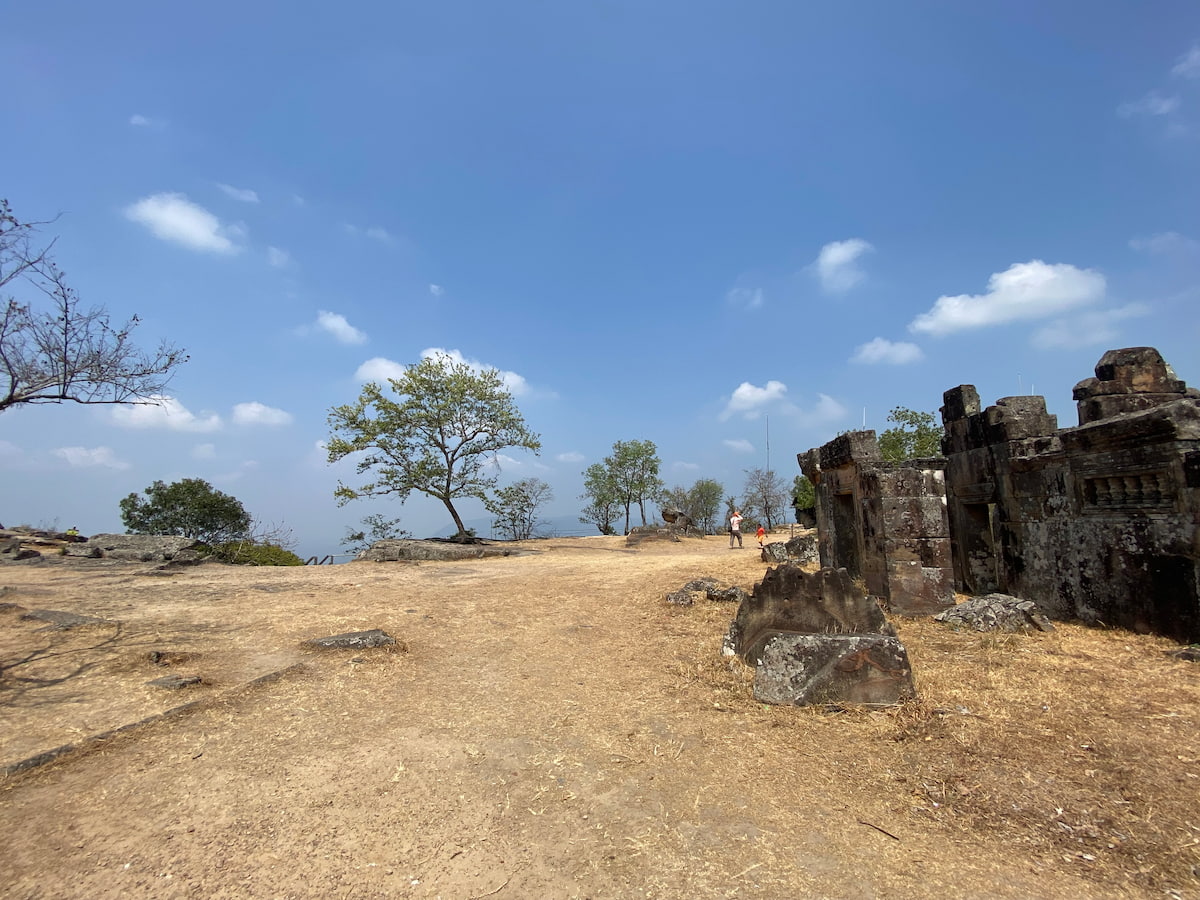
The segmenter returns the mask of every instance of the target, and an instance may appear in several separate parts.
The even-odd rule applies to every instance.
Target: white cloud
[[[227,254],[238,253],[240,249],[231,238],[240,237],[245,228],[222,226],[218,218],[202,207],[188,200],[185,195],[177,193],[160,193],[145,197],[125,209],[124,213],[127,218],[148,228],[156,237],[195,250]]]
[[[514,469],[519,469],[523,467],[523,462],[515,458],[502,453],[497,453],[486,458],[482,464],[483,468],[487,469],[494,472],[502,472],[505,468]]]
[[[344,316],[332,312],[321,310],[318,314],[316,327],[332,336],[340,343],[350,345],[364,344],[368,339],[367,335],[363,332],[349,324]]]
[[[145,127],[150,126],[151,122],[148,118],[139,114],[133,114],[129,120],[129,124],[134,126]]]
[[[881,337],[877,337],[872,340],[859,346],[852,357],[851,362],[867,364],[881,364],[902,365],[919,361],[924,357],[920,348],[915,344],[907,342],[892,342]]]
[[[406,366],[383,357],[375,357],[360,365],[355,374],[356,379],[362,382],[370,382],[383,383],[390,379],[399,379],[405,374]]]
[[[824,245],[815,262],[809,267],[815,269],[824,290],[831,293],[841,293],[847,291],[864,280],[867,276],[857,264],[860,256],[875,249],[872,244],[860,238],[853,238],[848,240],[831,242]]]
[[[1033,334],[1032,343],[1041,349],[1063,348],[1077,348],[1115,342],[1120,336],[1119,322],[1149,314],[1150,310],[1148,306],[1136,303],[1108,310],[1086,311],[1069,318],[1060,319],[1041,328]]]
[[[383,357],[375,357],[360,365],[355,376],[359,381],[381,383],[389,379],[400,379],[408,367]],[[467,365],[473,372],[480,372],[486,369],[495,368],[464,357],[460,351],[437,348],[427,348],[420,353],[422,360],[444,355],[455,363]],[[529,386],[525,379],[517,373],[497,370],[503,384],[515,397],[529,392]]]
[[[205,443],[194,446],[191,454],[194,459],[203,460],[212,459],[216,457],[216,449],[214,444],[210,443]]]
[[[267,249],[267,258],[270,265],[277,268],[284,268],[291,264],[291,260],[290,256],[286,251],[270,245]]]
[[[57,448],[52,451],[54,455],[64,460],[73,468],[91,468],[98,467],[125,470],[131,468],[131,464],[117,458],[111,448],[102,446],[93,448],[76,447]]]
[[[430,294],[435,297],[441,297],[444,293],[444,288],[440,285],[430,283],[428,289]]]
[[[166,120],[149,117],[141,114],[132,114],[128,121],[129,125],[134,127],[160,131],[166,128]]]
[[[260,202],[256,191],[249,189],[244,189],[235,187],[222,183],[217,183],[217,187],[228,196],[240,202],[256,204]]]
[[[760,309],[764,304],[764,295],[761,288],[754,288],[736,287],[727,292],[726,299],[728,304],[737,308],[747,310]]]
[[[813,411],[802,416],[808,421],[814,423],[824,423],[835,422],[844,418],[847,413],[846,408],[835,399],[821,392],[818,396],[818,402]]]
[[[1171,71],[1174,76],[1189,78],[1200,78],[1200,43],[1191,47],[1188,52],[1181,57]]]
[[[1105,277],[1094,270],[1077,268],[1068,264],[1047,264],[1039,259],[1024,263],[1014,264],[1003,272],[991,274],[987,293],[980,295],[941,296],[929,312],[917,316],[908,326],[910,331],[940,336],[959,331],[1024,320],[1047,318],[1073,308],[1103,300],[1106,288]]]
[[[1152,235],[1146,238],[1135,238],[1130,240],[1129,245],[1132,249],[1153,254],[1191,254],[1200,250],[1200,241],[1185,236],[1173,231],[1169,231]]]
[[[278,426],[290,424],[293,419],[291,414],[283,410],[270,407],[255,401],[236,404],[233,409],[232,419],[235,424],[244,425],[257,425]]]
[[[219,416],[211,413],[206,415],[198,416],[189,411],[175,398],[160,395],[148,398],[151,402],[144,404],[126,404],[114,406],[111,413],[114,424],[122,427],[138,429],[163,429],[188,432],[208,432],[219,430],[222,424]]]
[[[726,439],[722,443],[732,450],[739,453],[751,453],[755,452],[755,448],[753,444],[747,440],[743,439]]]
[[[9,441],[0,439],[0,457],[16,457],[22,455],[22,451],[19,446]]]
[[[761,388],[745,381],[734,390],[719,418],[723,421],[739,413],[748,419],[755,419],[770,407],[780,405],[791,407],[786,398],[787,386],[781,382],[772,380]]]
[[[1151,91],[1137,101],[1122,103],[1117,110],[1118,115],[1125,118],[1141,115],[1158,116],[1169,115],[1178,109],[1180,102],[1177,96],[1164,96],[1155,91]]]
[[[556,461],[564,463],[570,463],[574,464],[584,461],[585,458],[583,454],[571,451],[559,454],[555,457]]]
[[[449,357],[453,362],[467,365],[473,372],[480,372],[486,369],[496,368],[476,361],[465,358],[459,350],[449,350],[434,347],[423,350],[420,355],[422,359],[444,356]],[[502,382],[512,395],[519,396],[526,394],[530,390],[527,381],[520,375],[514,372],[496,369]]]
[[[671,464],[672,470],[684,471],[688,472],[697,471],[701,468],[699,464],[682,461],[676,461]]]
[[[382,243],[391,243],[393,239],[392,235],[388,231],[381,227],[368,227],[365,232],[366,236]]]

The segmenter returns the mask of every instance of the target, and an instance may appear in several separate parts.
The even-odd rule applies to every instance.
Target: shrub
[[[302,566],[305,562],[295,554],[274,544],[259,544],[243,541],[235,541],[211,547],[203,545],[197,548],[202,554],[219,561],[237,565],[270,566]]]

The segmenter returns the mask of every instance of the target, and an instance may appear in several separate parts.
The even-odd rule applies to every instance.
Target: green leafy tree
[[[659,476],[661,463],[654,442],[647,440],[615,441],[612,454],[603,460],[625,512],[625,533],[629,533],[631,509],[634,504],[638,506],[643,527],[648,524],[645,513],[645,503],[656,501],[665,486]]]
[[[157,480],[143,492],[145,497],[133,492],[119,502],[121,517],[126,529],[135,534],[179,535],[210,545],[217,545],[249,539],[253,521],[239,500],[214,488],[203,479],[184,479],[169,485]]]
[[[723,492],[723,484],[712,479],[698,479],[688,491],[690,507],[689,514],[705,533],[712,533],[717,526]]]
[[[940,446],[942,431],[937,425],[934,414],[916,411],[903,407],[895,407],[888,417],[888,421],[895,423],[895,427],[887,429],[879,436],[878,443],[883,459],[890,461],[900,461],[908,459],[938,457],[942,456]]]
[[[540,511],[543,506],[553,500],[553,492],[550,485],[538,478],[526,478],[496,491],[494,496],[485,501],[485,507],[495,516],[493,528],[504,537],[513,540],[526,540],[533,536],[537,528],[543,524],[540,520]]]
[[[589,502],[581,511],[578,521],[596,525],[602,535],[615,535],[615,523],[619,517],[622,506],[622,500],[612,474],[603,463],[594,463],[583,472],[584,480],[584,492],[579,498]]]
[[[340,505],[362,497],[396,495],[403,502],[414,490],[443,502],[461,536],[468,533],[453,500],[468,497],[486,500],[497,479],[489,466],[503,449],[518,448],[539,452],[540,436],[530,431],[496,369],[477,371],[467,364],[442,353],[409,366],[398,379],[389,379],[391,398],[375,382],[365,385],[357,402],[331,409],[328,420],[332,433],[327,449],[330,463],[358,453],[357,474],[371,473],[373,480],[355,488],[340,483],[335,493]]]
[[[184,352],[164,342],[155,353],[147,353],[134,346],[131,336],[139,321],[136,315],[121,325],[114,326],[103,307],[84,308],[77,293],[67,283],[65,274],[54,262],[47,247],[39,247],[34,239],[38,224],[16,219],[7,201],[0,198],[0,413],[17,405],[50,403],[109,404],[152,402],[161,395],[176,368],[188,359]],[[49,308],[41,312],[7,293],[20,287],[49,299]]]
[[[785,511],[790,505],[790,498],[782,479],[774,470],[755,468],[746,470],[746,481],[744,489],[745,516],[763,523],[769,531],[775,524],[784,521]]]
[[[365,517],[360,521],[361,529],[356,531],[347,526],[347,533],[340,542],[349,552],[356,554],[368,548],[377,541],[389,539],[398,539],[411,536],[408,531],[398,528],[401,518],[389,519],[382,514],[376,513]]]
[[[816,501],[815,488],[811,481],[805,475],[799,475],[794,477],[792,492],[792,505],[797,509],[808,509],[813,507]]]

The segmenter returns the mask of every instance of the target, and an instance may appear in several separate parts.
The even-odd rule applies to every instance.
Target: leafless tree
[[[74,402],[84,404],[113,404],[150,401],[163,392],[177,366],[188,360],[183,351],[165,342],[152,354],[134,346],[130,335],[140,321],[136,315],[120,326],[113,326],[104,307],[84,307],[51,255],[53,241],[41,248],[33,241],[40,222],[22,222],[13,215],[7,201],[0,199],[0,296],[0,412],[21,404]],[[19,285],[48,297],[51,306],[40,311],[8,293]]]

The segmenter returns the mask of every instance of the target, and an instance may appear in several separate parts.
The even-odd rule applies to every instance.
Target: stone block
[[[783,705],[844,704],[875,706],[895,705],[915,695],[909,662],[905,648],[896,637],[883,635],[782,634],[773,637],[764,648],[760,665],[756,668],[753,692],[759,702]]]

